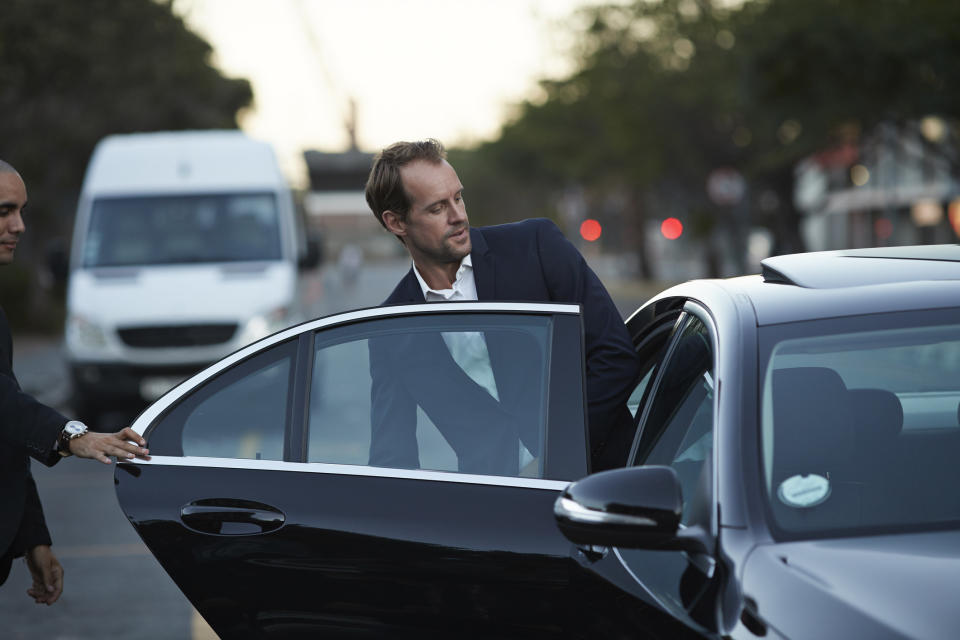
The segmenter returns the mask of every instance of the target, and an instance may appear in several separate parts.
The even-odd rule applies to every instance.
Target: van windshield
[[[276,260],[282,258],[276,196],[272,193],[165,195],[101,198],[94,200],[83,253],[83,266],[90,267]]]

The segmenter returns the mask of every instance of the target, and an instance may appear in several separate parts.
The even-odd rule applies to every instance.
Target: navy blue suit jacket
[[[510,301],[576,303],[581,304],[584,321],[589,437],[592,471],[624,465],[633,434],[633,421],[625,402],[635,386],[639,372],[639,361],[621,316],[605,288],[578,251],[563,235],[554,223],[545,219],[529,219],[521,222],[471,229],[471,257],[479,301]],[[388,425],[392,415],[381,401],[378,409],[377,393],[386,390],[375,359],[371,360],[371,371],[374,378],[371,465],[417,467],[410,456],[417,454],[414,434],[391,433]],[[383,304],[422,303],[426,301],[412,267]],[[495,416],[490,413],[477,422],[489,428]],[[497,375],[495,345],[490,345],[492,366]],[[457,376],[451,357],[449,375]],[[411,371],[402,376],[409,381],[416,377]],[[424,398],[417,393],[417,400],[423,405]]]
[[[34,546],[51,543],[38,494],[30,469],[29,454],[47,465],[55,464],[60,458],[53,449],[58,435],[67,421],[66,417],[40,403],[21,391],[12,370],[12,340],[6,317],[0,309],[0,585],[6,578],[10,558],[20,556]]]

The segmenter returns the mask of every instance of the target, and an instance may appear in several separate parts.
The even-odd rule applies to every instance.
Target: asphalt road
[[[7,583],[0,589],[0,638],[11,639],[80,640],[110,638],[153,640],[185,638],[199,639],[216,637],[144,546],[118,506],[113,485],[113,466],[67,458],[51,470],[34,462],[33,468],[57,555],[65,570],[65,589],[60,601],[51,606],[37,605],[24,593],[30,585],[29,573],[22,561],[16,562]],[[353,281],[334,266],[319,271],[305,283],[304,294],[312,303],[312,314],[316,317],[350,309],[374,306],[385,298],[410,264],[400,260],[366,265]],[[69,415],[69,388],[58,340],[15,336],[15,370],[24,389]],[[625,316],[653,291],[647,288],[606,276],[605,265],[595,266]],[[123,425],[131,416],[115,415],[111,419]]]

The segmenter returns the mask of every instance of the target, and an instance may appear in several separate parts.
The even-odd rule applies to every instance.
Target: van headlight
[[[67,343],[73,346],[88,348],[105,348],[107,345],[106,335],[103,329],[97,324],[81,315],[75,314],[68,315],[66,326],[66,339]]]
[[[285,307],[280,307],[265,313],[256,315],[250,318],[244,326],[241,336],[241,340],[244,345],[249,344],[287,327],[288,323],[288,309]]]

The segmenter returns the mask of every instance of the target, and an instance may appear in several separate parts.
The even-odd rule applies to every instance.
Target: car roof
[[[696,280],[671,288],[655,298],[683,297],[698,300],[714,308],[721,308],[720,300],[732,300],[741,311],[755,317],[757,326],[835,317],[925,309],[960,307],[960,245],[929,245],[919,246],[848,250],[785,255],[768,258],[762,262],[762,274],[724,279]]]
[[[817,289],[839,288],[896,282],[960,279],[960,244],[950,244],[858,249],[794,254],[771,257],[762,261],[762,275],[767,282],[779,282]]]

